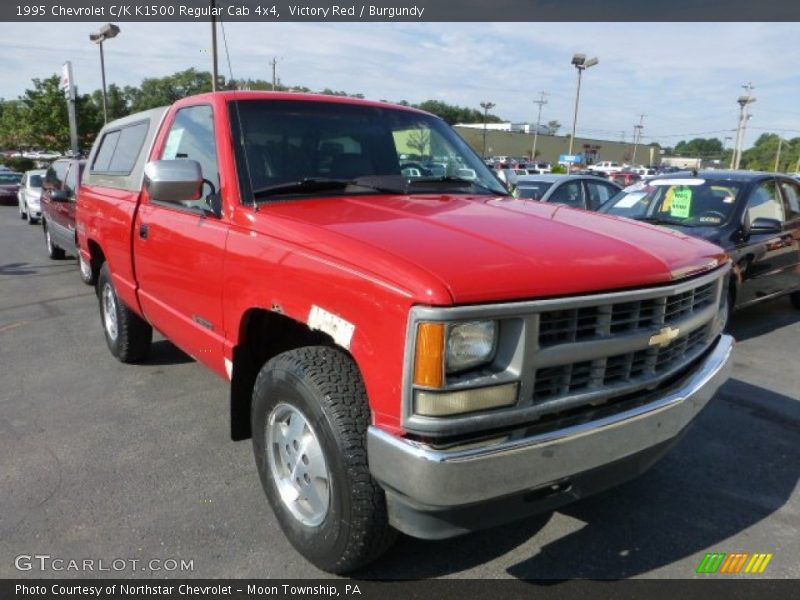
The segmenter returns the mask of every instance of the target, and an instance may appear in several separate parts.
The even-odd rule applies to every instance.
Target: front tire
[[[350,357],[334,347],[305,347],[283,353],[270,360],[260,371],[254,387],[251,415],[255,459],[261,481],[280,526],[291,543],[305,558],[321,569],[334,573],[345,573],[363,566],[379,557],[392,543],[396,534],[389,526],[384,492],[370,474],[367,461],[366,436],[370,415],[366,391],[357,367]]]
[[[54,243],[51,236],[47,223],[43,224],[47,252],[50,259],[57,260],[62,260],[65,256],[65,251]]]
[[[23,208],[24,202],[18,199],[18,208],[21,221],[22,220],[26,220],[27,218],[27,214],[25,210]]]
[[[100,305],[100,310],[104,333],[108,347],[112,354],[124,363],[135,363],[143,359],[148,353],[152,340],[153,331],[151,326],[129,308],[118,298],[111,275],[108,263],[104,263],[99,273],[96,289]]]

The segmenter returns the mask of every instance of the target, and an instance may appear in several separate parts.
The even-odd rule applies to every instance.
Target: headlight
[[[415,351],[414,384],[432,388],[440,388],[444,386],[446,374],[455,374],[488,363],[493,358],[498,330],[496,321],[473,321],[460,323],[423,322],[418,325]]]
[[[447,334],[445,368],[447,374],[458,373],[481,365],[489,361],[493,357],[497,335],[497,321],[474,321],[449,325]]]

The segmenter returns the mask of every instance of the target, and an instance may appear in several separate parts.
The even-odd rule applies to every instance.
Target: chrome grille
[[[671,325],[684,318],[699,311],[713,303],[716,297],[716,282],[710,282],[699,287],[670,296],[597,306],[547,311],[539,314],[539,346],[545,347],[563,343],[591,340],[621,333],[657,329],[666,325]]]
[[[535,401],[543,401],[555,397],[575,394],[581,392],[635,383],[640,380],[664,373],[699,354],[705,346],[711,325],[706,325],[678,338],[665,348],[649,347],[644,349],[590,361],[582,361],[548,368],[538,369],[535,376],[533,397]]]

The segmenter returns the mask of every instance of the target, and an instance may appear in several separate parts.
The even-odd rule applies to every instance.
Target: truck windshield
[[[506,195],[507,191],[473,150],[441,119],[426,114],[396,108],[333,102],[290,100],[247,100],[233,101],[230,112],[232,129],[236,134],[238,168],[244,201],[304,196],[435,192]]]

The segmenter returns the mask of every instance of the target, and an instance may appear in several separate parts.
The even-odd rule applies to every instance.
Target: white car
[[[608,174],[617,172],[622,171],[626,166],[616,161],[602,161],[586,167],[588,171],[600,171]]]
[[[24,220],[27,219],[28,223],[32,225],[38,223],[41,219],[41,212],[40,199],[42,191],[42,185],[46,170],[31,170],[24,173],[20,185],[17,195],[20,218]]]

